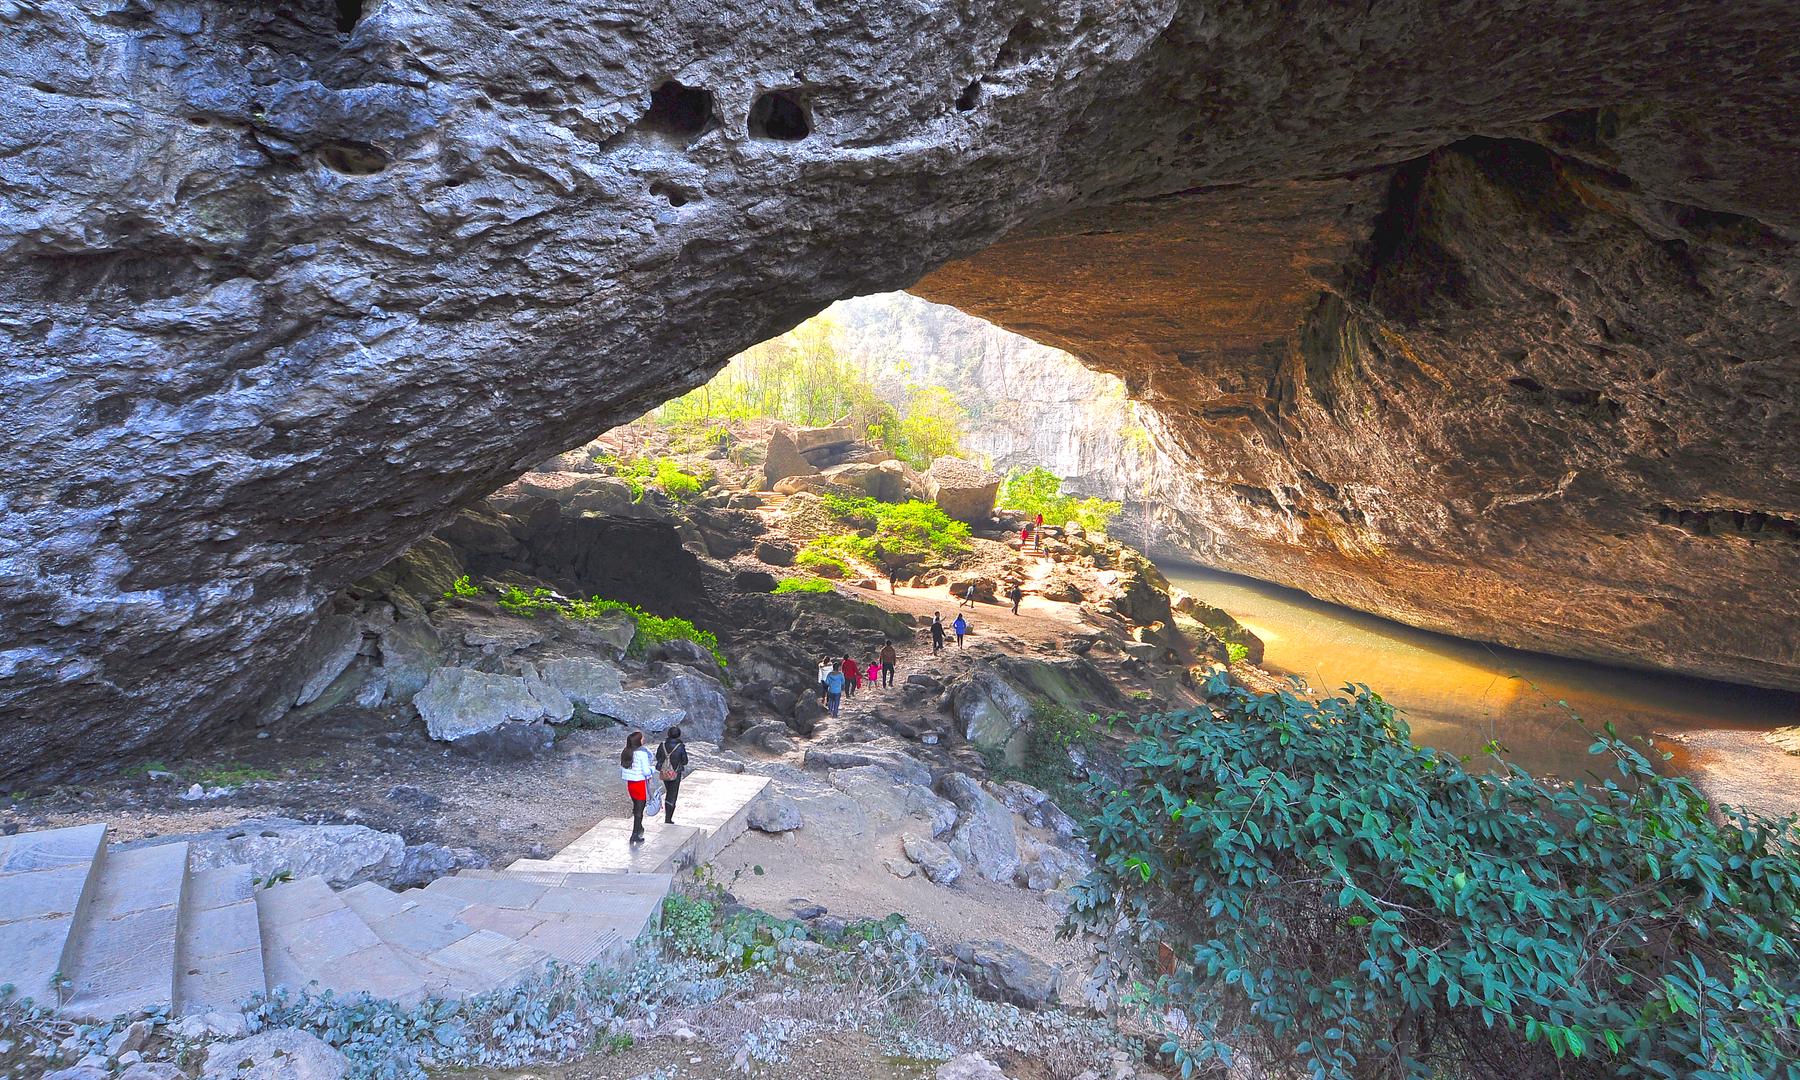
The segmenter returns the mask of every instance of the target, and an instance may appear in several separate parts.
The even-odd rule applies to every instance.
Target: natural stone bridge
[[[70,771],[291,702],[281,668],[326,599],[524,468],[698,383],[733,353],[848,295],[909,286],[1065,348],[1124,379],[1159,412],[1170,520],[1208,560],[1427,626],[1554,651],[1800,687],[1800,515],[1796,423],[1800,38],[1790,5],[1567,4],[1103,2],[593,4],[551,0],[14,0],[0,3],[0,330],[5,484],[0,496],[0,780]]]

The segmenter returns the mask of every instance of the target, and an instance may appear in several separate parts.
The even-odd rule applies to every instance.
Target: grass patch
[[[830,593],[834,591],[832,585],[828,582],[819,578],[812,578],[790,577],[780,581],[774,590],[774,594],[821,593]]]
[[[641,501],[646,490],[654,487],[679,502],[692,501],[712,481],[713,475],[711,469],[703,469],[699,472],[688,472],[678,461],[668,457],[643,457],[623,458],[610,454],[594,455],[593,460],[627,485],[634,501]]]
[[[828,511],[847,524],[872,531],[872,536],[862,539],[866,558],[893,565],[915,562],[927,557],[956,555],[969,549],[970,526],[951,518],[933,503],[913,499],[899,503],[884,503],[868,497],[849,498],[827,493],[821,497]]]

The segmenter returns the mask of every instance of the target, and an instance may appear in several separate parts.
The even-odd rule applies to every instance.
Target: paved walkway
[[[521,860],[500,871],[466,871],[399,894],[369,882],[338,892],[317,876],[258,888],[246,866],[191,871],[186,842],[125,849],[108,846],[106,825],[96,824],[0,837],[0,983],[71,1018],[100,1020],[162,1008],[178,1015],[237,1010],[246,999],[278,987],[329,989],[341,995],[365,993],[411,1005],[429,997],[462,998],[497,989],[539,972],[553,960],[565,965],[623,964],[658,916],[675,874],[715,855],[745,830],[749,806],[769,782],[763,777],[699,771],[685,778],[674,826],[652,823],[647,844],[629,845],[630,819],[605,819],[549,860]]]

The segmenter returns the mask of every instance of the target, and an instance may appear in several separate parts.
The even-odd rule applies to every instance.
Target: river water
[[[1410,723],[1416,742],[1456,753],[1477,753],[1488,740],[1499,740],[1518,764],[1535,773],[1574,777],[1596,767],[1586,750],[1591,741],[1571,713],[1595,726],[1611,720],[1622,734],[1642,736],[1722,729],[1761,730],[1800,723],[1800,694],[1641,671],[1521,651],[1436,634],[1320,601],[1295,590],[1190,565],[1159,564],[1172,584],[1230,613],[1266,643],[1263,667],[1277,674],[1301,676],[1315,690],[1335,690],[1348,682],[1364,682],[1395,706]],[[1677,767],[1685,766],[1680,746],[1665,740],[1657,748],[1674,754]]]

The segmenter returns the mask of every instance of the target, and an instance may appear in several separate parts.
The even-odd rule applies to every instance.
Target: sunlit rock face
[[[1121,378],[1156,414],[1161,525],[1148,536],[1207,562],[1430,629],[1562,654],[1683,670],[1766,685],[1795,686],[1800,610],[1799,316],[1791,205],[1755,217],[1671,200],[1642,183],[1622,173],[1615,114],[1561,117],[1533,130],[1538,142],[1471,138],[1371,178],[1294,187],[1264,195],[1203,193],[1152,220],[1133,211],[1095,211],[930,275],[920,291],[1059,344]],[[1324,222],[1357,221],[1332,256]],[[1308,260],[1285,270],[1272,256],[1299,252]],[[1262,227],[1295,242],[1255,242]]]
[[[1447,620],[1512,613],[1555,642],[1792,684],[1796,658],[1754,631],[1793,606],[1791,545],[1713,534],[1717,511],[1793,512],[1792,462],[1778,460],[1792,364],[1795,29],[1786,3],[1699,7],[1531,4],[1448,15],[1438,3],[1299,8],[1287,3],[638,4],[433,0],[43,0],[0,5],[0,342],[5,485],[0,497],[0,780],[67,774],[282,709],[298,690],[286,673],[329,597],[527,466],[693,385],[730,355],[844,296],[900,287],[1007,234],[1088,249],[1115,280],[1042,278],[996,254],[929,289],[1111,367],[1168,413],[1167,434],[1202,469],[1268,497],[1184,487],[1176,509],[1290,565],[1336,566],[1337,596],[1389,608],[1449,581],[1496,583],[1443,598]],[[1547,144],[1560,227],[1466,149],[1432,154],[1473,134]],[[1517,372],[1543,386],[1541,404],[1475,404],[1456,396]],[[1624,624],[1620,572],[1671,574]],[[1559,390],[1618,405],[1613,421],[1574,418]],[[1120,231],[1167,240],[1165,264],[1134,259]],[[1416,186],[1417,214],[1392,197],[1397,174]],[[1358,538],[1388,536],[1390,560],[1374,563]],[[1669,508],[1671,525],[1644,518],[1644,495]],[[1432,478],[1501,474],[1506,486]],[[1564,610],[1513,602],[1497,583]],[[1208,282],[1189,308],[1178,282]],[[1617,388],[1584,379],[1619,365]]]

